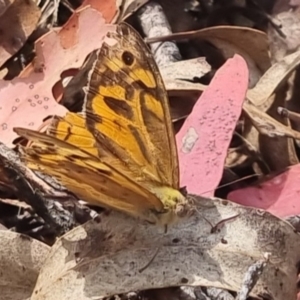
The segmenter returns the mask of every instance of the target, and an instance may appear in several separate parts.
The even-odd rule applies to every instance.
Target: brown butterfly
[[[189,203],[179,190],[179,170],[176,144],[170,114],[167,94],[160,73],[151,53],[139,34],[129,25],[123,23],[117,26],[117,32],[108,33],[109,38],[115,41],[115,45],[104,44],[97,54],[97,59],[89,75],[89,81],[82,114],[69,113],[64,117],[54,117],[51,125],[46,134],[22,128],[14,128],[18,134],[33,141],[32,147],[21,150],[24,158],[30,168],[55,176],[71,191],[90,203],[115,209],[140,217],[150,222],[167,225],[179,216],[184,216],[189,210]]]

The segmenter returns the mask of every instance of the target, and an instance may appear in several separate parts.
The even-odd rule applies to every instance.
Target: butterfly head
[[[159,223],[164,226],[168,224],[174,223],[180,219],[189,216],[192,210],[191,205],[185,196],[179,191],[170,187],[163,186],[161,187],[157,187],[153,189],[153,193],[158,197],[163,204],[164,208],[163,212],[155,213]]]

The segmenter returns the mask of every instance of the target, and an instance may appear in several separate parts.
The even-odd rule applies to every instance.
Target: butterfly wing
[[[175,189],[179,189],[179,171],[176,144],[169,109],[168,99],[160,73],[151,53],[137,32],[127,24],[120,24],[117,29],[117,33],[109,34],[116,42],[112,47],[104,43],[98,53],[98,57],[90,75],[90,80],[85,101],[85,111],[88,130],[92,132],[99,145],[99,154],[109,165],[117,166],[124,172],[131,172],[139,183],[149,189],[154,185],[171,187]]]
[[[159,71],[149,50],[139,35],[128,25],[122,24],[118,26],[117,33],[110,34],[115,43],[112,47],[104,44],[98,53],[98,57],[90,74],[90,81],[85,102],[83,115],[69,113],[63,118],[55,117],[48,131],[48,135],[21,128],[14,130],[20,135],[34,141],[31,149],[25,149],[24,156],[30,167],[36,170],[42,167],[45,172],[58,178],[69,189],[83,199],[92,203],[118,209],[153,222],[157,220],[166,225],[172,219],[178,203],[182,204],[186,201],[178,190],[179,184],[179,173],[177,152],[166,92]]]
[[[153,223],[157,223],[157,214],[164,211],[162,203],[152,194],[113,168],[100,161],[98,157],[93,155],[94,150],[90,143],[86,143],[85,151],[69,143],[46,134],[22,128],[14,128],[16,133],[34,142],[30,148],[23,149],[23,155],[29,168],[43,172],[56,177],[69,189],[79,197],[93,204],[120,210],[135,216],[139,216]],[[81,131],[77,129],[76,133],[80,132],[80,136],[76,134],[73,138],[80,140],[91,141],[88,131]]]
[[[86,121],[83,115],[69,112],[63,117],[54,116],[51,121],[51,123],[47,129],[48,134],[55,137],[60,140],[70,144],[90,153],[94,156],[98,156],[97,144],[93,135],[89,130],[88,132],[86,125]]]

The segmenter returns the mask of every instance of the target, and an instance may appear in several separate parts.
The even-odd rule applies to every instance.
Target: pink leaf
[[[221,178],[228,147],[231,140],[234,129],[241,113],[243,101],[244,101],[248,85],[248,71],[246,63],[241,56],[237,55],[228,60],[218,71],[209,86],[203,93],[195,105],[192,112],[186,120],[180,131],[176,136],[179,155],[181,179],[180,180],[181,186],[185,186],[189,193],[208,196],[212,196]]]
[[[36,42],[36,49],[38,53],[38,58],[41,62],[42,68],[39,72],[34,72],[32,66],[23,72],[29,75],[25,78],[16,78],[10,82],[0,80],[0,140],[8,146],[12,145],[13,140],[18,136],[11,130],[15,127],[24,127],[32,129],[38,129],[48,115],[65,115],[66,109],[58,104],[53,97],[52,90],[53,86],[61,79],[61,75],[65,70],[79,68],[83,63],[87,55],[92,51],[100,47],[107,32],[114,29],[114,25],[106,25],[100,13],[92,8],[85,8],[74,13],[65,26],[59,32],[53,31],[48,33]]]
[[[292,166],[285,172],[259,185],[236,190],[230,193],[227,198],[230,200],[243,205],[264,209],[281,218],[293,215],[300,215],[300,203],[299,198],[300,192],[300,188],[299,184],[300,180],[300,164],[296,165]]]

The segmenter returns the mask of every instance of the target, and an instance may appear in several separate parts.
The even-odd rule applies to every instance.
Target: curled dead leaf
[[[247,93],[247,97],[251,102],[257,106],[263,105],[264,102],[268,100],[268,99],[278,88],[281,84],[285,82],[294,70],[299,66],[300,62],[300,50],[294,53],[287,56],[283,59],[277,63],[272,66],[261,78],[254,88],[250,89]]]
[[[0,14],[1,15],[0,22],[0,30],[1,34],[0,47],[0,66],[23,46],[29,36],[33,31],[36,27],[40,17],[41,13],[39,8],[33,0],[29,0],[25,1],[21,0],[15,0],[12,4],[8,6],[4,13]]]
[[[253,124],[256,128],[261,134],[267,135],[272,138],[277,136],[280,137],[291,137],[296,139],[300,139],[300,132],[296,131],[285,125],[279,122],[258,108],[250,102],[244,102],[243,108],[245,112],[251,120]]]

